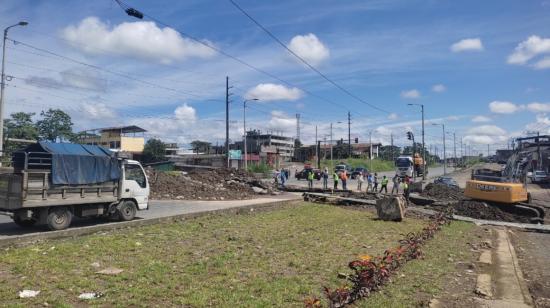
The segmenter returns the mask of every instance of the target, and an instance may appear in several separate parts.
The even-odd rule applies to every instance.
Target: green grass
[[[253,164],[248,166],[248,170],[249,172],[258,173],[269,173],[272,169],[272,167],[267,164],[263,163],[259,164]]]
[[[245,215],[220,215],[204,217],[182,222],[150,226],[63,240],[50,241],[22,248],[10,248],[0,253],[0,304],[10,306],[38,306],[46,302],[53,306],[61,307],[87,304],[77,299],[79,294],[85,292],[102,292],[105,296],[87,303],[102,306],[185,306],[246,307],[291,306],[302,307],[304,298],[311,295],[322,297],[321,287],[341,285],[336,273],[346,271],[348,262],[363,254],[380,255],[386,248],[395,246],[405,233],[421,229],[426,221],[409,218],[400,223],[373,220],[373,213],[325,205],[305,204],[275,211]],[[426,248],[426,259],[410,262],[403,270],[407,277],[398,279],[387,289],[395,298],[377,294],[366,303],[377,305],[414,303],[415,291],[437,292],[440,280],[448,266],[444,262],[449,254],[463,249],[465,238],[456,234],[468,231],[468,224],[454,224],[445,230]],[[40,294],[34,299],[17,299],[17,293],[24,289],[41,290]],[[106,267],[117,267],[125,271],[115,276],[98,275],[96,271]],[[439,268],[426,271],[428,264]],[[93,262],[99,262],[100,268],[92,267]]]

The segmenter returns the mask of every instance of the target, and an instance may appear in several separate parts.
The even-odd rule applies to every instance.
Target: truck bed
[[[94,184],[78,185],[51,185],[50,170],[33,170],[31,171],[23,171],[19,173],[8,173],[0,174],[0,209],[11,211],[24,208],[32,208],[61,205],[87,204],[90,203],[109,203],[117,201],[119,192],[119,181],[113,181]]]

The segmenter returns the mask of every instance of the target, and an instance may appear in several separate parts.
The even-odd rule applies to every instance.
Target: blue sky
[[[8,43],[7,75],[14,76],[7,89],[7,113],[18,111],[38,111],[50,107],[61,107],[73,116],[76,130],[123,124],[139,124],[149,131],[149,135],[184,144],[198,138],[223,143],[225,76],[229,76],[232,87],[231,139],[239,139],[242,132],[242,102],[244,98],[261,98],[247,109],[247,127],[296,136],[295,114],[300,112],[302,139],[307,143],[314,142],[316,125],[319,139],[329,134],[330,121],[334,123],[334,139],[346,138],[347,129],[344,123],[349,110],[352,115],[352,136],[366,142],[371,132],[373,140],[388,143],[392,134],[397,145],[405,144],[405,132],[412,129],[419,136],[419,111],[406,103],[425,104],[427,143],[441,147],[441,130],[431,123],[445,123],[448,129],[480,151],[506,145],[510,138],[534,131],[550,134],[550,86],[550,1],[304,1],[236,1],[290,48],[332,79],[365,101],[387,111],[381,112],[355,100],[325,81],[294,58],[227,1],[149,1],[127,0],[128,4],[177,29],[288,82],[284,84],[207,48],[146,17],[141,21],[126,15],[114,1],[3,1],[0,13],[3,27],[27,19],[29,27],[10,29],[10,38],[26,44]],[[91,68],[51,54],[47,51],[96,66]]]

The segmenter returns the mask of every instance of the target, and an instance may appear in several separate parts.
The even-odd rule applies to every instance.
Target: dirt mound
[[[463,190],[459,188],[455,188],[445,185],[441,184],[429,183],[424,189],[421,194],[422,196],[440,200],[450,201],[461,200],[463,197]]]
[[[462,200],[457,203],[453,205],[455,214],[458,215],[470,217],[478,219],[512,222],[528,223],[530,222],[528,217],[520,216],[506,211],[496,206],[488,205],[484,202],[469,200]]]
[[[179,171],[163,172],[148,168],[147,173],[151,185],[150,199],[208,200],[236,200],[249,199],[258,194],[270,194],[274,188],[256,178],[252,174],[242,171],[227,169],[203,170],[195,170],[187,173]]]

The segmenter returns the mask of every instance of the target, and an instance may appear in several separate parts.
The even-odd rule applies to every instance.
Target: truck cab
[[[414,161],[412,156],[399,156],[395,161],[396,171],[395,171],[398,176],[402,178],[406,176],[413,177],[414,169]]]
[[[121,186],[121,199],[134,200],[137,206],[138,210],[148,209],[148,198],[150,189],[148,181],[142,166],[138,161],[132,160],[124,160],[123,167],[123,174]]]

